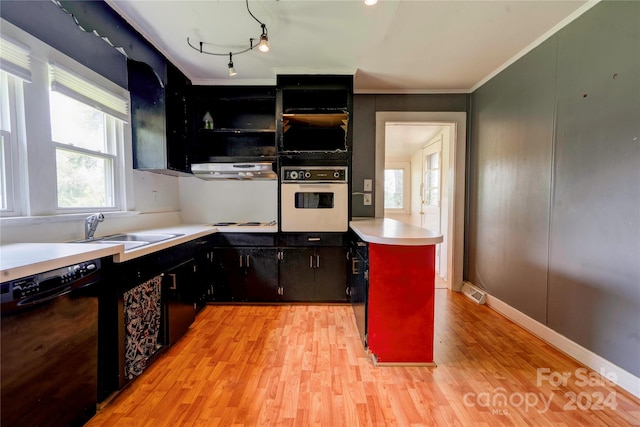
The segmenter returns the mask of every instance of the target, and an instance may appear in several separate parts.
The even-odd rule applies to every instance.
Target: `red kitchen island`
[[[368,286],[363,293],[363,304],[353,306],[359,328],[365,327],[365,343],[376,364],[389,365],[433,365],[435,261],[435,245],[444,239],[441,234],[386,218],[353,220],[349,226],[361,240],[360,246],[368,246]],[[364,322],[357,317],[362,316],[361,311],[364,311]]]

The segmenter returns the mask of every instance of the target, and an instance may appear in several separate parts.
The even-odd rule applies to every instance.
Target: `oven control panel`
[[[299,182],[303,181],[308,182],[347,182],[347,167],[340,166],[328,167],[315,167],[305,166],[301,167],[291,166],[283,166],[281,175],[282,177],[282,182]]]

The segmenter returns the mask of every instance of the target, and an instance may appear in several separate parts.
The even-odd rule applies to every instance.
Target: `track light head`
[[[258,49],[262,52],[268,52],[270,49],[268,36],[265,24],[261,24],[262,29],[262,33],[260,39],[260,41],[258,45]]]
[[[235,70],[234,65],[232,59],[232,54],[230,51],[229,56],[228,70],[229,76],[233,76],[237,75],[237,71]]]

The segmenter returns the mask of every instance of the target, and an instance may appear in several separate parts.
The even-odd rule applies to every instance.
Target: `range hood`
[[[239,180],[277,180],[277,175],[273,169],[273,164],[269,162],[240,162],[238,163],[199,163],[191,165],[191,172],[198,178],[206,180],[232,179]]]

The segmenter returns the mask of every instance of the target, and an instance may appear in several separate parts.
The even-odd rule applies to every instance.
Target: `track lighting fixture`
[[[228,68],[229,76],[233,76],[237,75],[237,73],[234,67],[233,61],[232,58],[232,52],[230,52],[229,55],[229,59]]]
[[[245,0],[247,9],[248,12],[253,19],[261,25],[261,34],[259,38],[249,38],[249,47],[233,52],[228,52],[229,58],[228,68],[229,76],[233,76],[237,75],[232,59],[233,55],[238,55],[252,50],[256,46],[260,52],[267,52],[270,50],[267,26],[254,16],[249,7],[248,0]],[[193,45],[190,41],[189,37],[187,37],[187,42],[189,46],[203,54],[219,56],[226,56],[228,53],[223,53],[208,51],[204,48],[208,43],[201,41],[199,42],[198,46]],[[254,42],[258,41],[258,42],[254,47]]]
[[[260,37],[260,41],[258,47],[258,49],[262,52],[268,52],[270,49],[269,44],[268,37],[265,24],[261,24],[262,29],[262,33]]]

